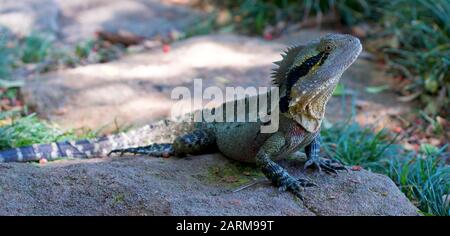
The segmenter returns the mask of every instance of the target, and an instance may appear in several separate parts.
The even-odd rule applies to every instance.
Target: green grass
[[[387,157],[394,157],[399,151],[399,146],[394,144],[396,139],[385,130],[374,132],[372,127],[367,126],[363,127],[355,122],[350,122],[348,123],[339,123],[332,126],[331,128],[322,130],[321,135],[324,142],[323,148],[326,154],[341,161],[343,163],[347,165],[358,165],[368,169],[379,170],[384,168],[384,163],[383,159]]]
[[[77,130],[63,131],[48,123],[37,118],[35,114],[32,114],[27,116],[14,119],[11,124],[0,126],[0,150],[15,147],[27,146],[27,145],[47,143],[66,140],[75,140],[85,138],[92,138],[96,136],[96,132],[88,130],[83,130],[81,136]]]
[[[395,137],[385,130],[374,132],[372,127],[365,127],[353,122],[348,123],[339,123],[321,132],[323,139],[323,146],[326,154],[341,161],[347,165],[359,165],[375,172],[387,175],[393,180],[412,202],[414,202],[425,215],[432,215],[449,216],[450,173],[450,169],[441,156],[446,147],[438,148],[428,144],[422,144],[419,152],[407,152],[395,143]]]
[[[8,39],[8,38],[5,34],[7,33],[2,33],[0,29],[0,79],[9,79],[12,71],[12,67],[14,55],[14,50],[8,47],[7,43]]]
[[[12,79],[11,75],[17,67],[26,66],[23,64],[38,64],[43,65],[35,67],[39,70],[35,72],[45,72],[59,68],[72,67],[79,65],[95,63],[102,63],[117,59],[126,50],[120,45],[112,45],[96,38],[78,42],[74,47],[67,47],[58,44],[48,35],[40,33],[33,33],[23,38],[16,38],[12,36],[2,36],[0,31],[0,79]]]
[[[450,168],[441,157],[442,152],[446,147],[432,151],[422,151],[419,153],[412,153],[402,158],[394,158],[390,160],[389,167],[385,173],[391,178],[412,201],[417,203],[418,206],[424,213],[433,215],[446,216],[450,216],[450,195]]]
[[[47,36],[39,34],[31,34],[23,39],[20,47],[21,55],[20,57],[23,63],[37,63],[43,61],[48,55],[52,45],[51,39]]]

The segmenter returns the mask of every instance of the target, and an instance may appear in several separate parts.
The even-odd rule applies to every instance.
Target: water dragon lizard
[[[303,149],[306,154],[307,160],[304,167],[314,166],[325,171],[334,173],[346,168],[335,160],[319,157],[320,141],[320,127],[324,116],[326,105],[343,72],[355,61],[362,49],[359,39],[350,35],[338,34],[329,34],[321,38],[314,40],[304,45],[300,45],[288,48],[282,55],[282,60],[275,63],[278,67],[273,71],[273,84],[279,88],[279,98],[277,106],[270,109],[279,109],[279,126],[277,131],[273,133],[260,133],[260,122],[177,122],[164,120],[130,131],[89,140],[69,141],[35,145],[16,148],[0,151],[0,162],[20,162],[35,161],[45,158],[49,160],[65,157],[78,158],[101,157],[114,153],[147,155],[157,157],[196,155],[205,153],[220,152],[225,156],[238,161],[255,163],[273,184],[283,190],[288,190],[301,198],[301,188],[315,185],[308,180],[296,178],[288,173],[276,160],[287,157]],[[222,108],[228,104],[223,103]]]

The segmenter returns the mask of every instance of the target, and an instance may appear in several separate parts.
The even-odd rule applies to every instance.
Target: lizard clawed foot
[[[311,158],[305,163],[304,167],[305,169],[311,166],[315,166],[319,171],[320,173],[323,169],[326,173],[331,174],[329,173],[337,174],[338,169],[339,170],[347,170],[345,166],[340,162],[336,160],[330,159],[321,158],[317,157],[312,157],[314,158]]]
[[[303,188],[317,186],[316,184],[307,179],[299,178],[297,179],[292,178],[288,179],[278,187],[280,191],[285,191],[287,190],[293,193],[294,194],[303,201],[303,193],[302,195]]]

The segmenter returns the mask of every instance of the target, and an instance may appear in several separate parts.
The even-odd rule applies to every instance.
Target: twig
[[[266,179],[258,179],[260,180],[256,180],[248,184],[242,186],[232,191],[234,193],[238,192],[252,186],[257,184],[260,183],[267,181]]]

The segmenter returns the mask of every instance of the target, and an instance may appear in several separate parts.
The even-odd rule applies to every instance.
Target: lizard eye
[[[327,44],[324,49],[325,49],[326,52],[330,52],[333,48],[334,47],[330,44]]]

